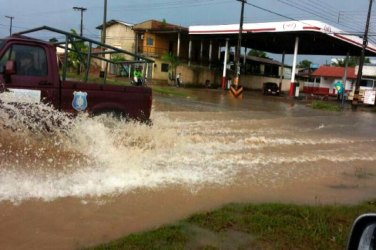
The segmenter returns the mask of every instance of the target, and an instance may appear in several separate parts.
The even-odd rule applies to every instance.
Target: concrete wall
[[[176,72],[181,74],[181,80],[183,84],[200,84],[204,85],[207,80],[211,83],[219,82],[219,80],[212,71],[205,67],[194,66],[190,67],[184,64],[178,66]],[[164,62],[159,59],[155,59],[154,67],[152,72],[153,76],[152,78],[156,80],[167,80],[171,85],[172,81],[169,78],[169,72],[161,72],[162,64],[167,62]]]
[[[375,77],[376,75],[376,65],[363,65],[363,72],[362,70],[363,76],[368,76]],[[357,75],[359,68],[358,64],[355,68],[355,72]]]
[[[169,49],[169,44],[170,42],[167,36],[161,36],[147,32],[145,32],[143,42],[143,53],[150,56],[160,56],[166,53],[168,53]],[[148,45],[147,43],[149,38],[153,40],[153,45]]]
[[[189,67],[187,64],[177,66],[176,74],[181,73],[181,79],[184,84],[194,84],[205,85],[208,80],[210,84],[215,84],[220,85],[222,77],[222,75],[214,72],[208,69],[208,67],[193,66]],[[240,84],[244,87],[248,89],[255,90],[261,90],[264,82],[274,82],[279,84],[280,80],[279,78],[261,76],[245,75],[241,75],[240,80]],[[161,67],[162,61],[157,59],[154,66],[153,71],[153,79],[160,80],[167,80],[172,85],[172,81],[168,79],[170,73],[166,72],[161,72]],[[289,91],[291,79],[284,79],[282,82],[282,91]],[[303,89],[303,84],[300,85],[301,89]]]
[[[240,78],[240,84],[244,87],[253,90],[261,90],[264,82],[273,82],[277,84],[278,85],[280,81],[280,79],[271,77],[261,76],[245,75],[241,75]],[[289,79],[284,79],[282,82],[281,90],[284,91],[289,91],[290,87],[291,80]]]
[[[117,23],[107,27],[106,32],[106,44],[108,44],[112,46],[126,50],[133,53],[135,52],[135,34],[132,28],[124,25],[122,24]],[[124,55],[126,59],[130,60],[134,60],[134,58],[130,56],[126,55]]]
[[[154,57],[155,62],[153,66],[152,75],[152,79],[157,80],[168,80],[169,73],[167,72],[162,72],[162,63],[166,63],[164,62],[163,62],[159,59],[155,59]]]
[[[325,94],[336,95],[338,91],[334,88],[334,84],[338,81],[342,83],[342,79],[338,78],[333,78],[321,77],[320,79],[320,83],[318,82],[305,82],[304,85],[304,91],[308,93],[312,93]],[[347,80],[345,86],[345,91],[348,92],[352,90],[354,80]]]
[[[319,87],[322,88],[327,88],[331,94],[337,94],[337,90],[334,88],[334,84],[337,82],[341,82],[342,84],[342,79],[338,78],[327,78],[321,77],[321,81]],[[347,91],[350,91],[352,88],[352,81],[347,80],[345,87],[346,92]]]
[[[216,77],[213,71],[210,70],[206,67],[195,66],[189,67],[186,65],[179,65],[177,69],[177,74],[181,72],[181,77],[183,84],[195,84],[204,85],[207,81],[212,84],[216,82]]]

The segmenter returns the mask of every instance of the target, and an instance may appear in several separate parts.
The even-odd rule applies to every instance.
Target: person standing
[[[176,76],[176,81],[177,87],[180,87],[181,81],[181,73],[177,73],[179,74]]]
[[[136,68],[134,72],[134,82],[136,86],[141,86],[143,83],[143,75],[140,69],[138,68]]]

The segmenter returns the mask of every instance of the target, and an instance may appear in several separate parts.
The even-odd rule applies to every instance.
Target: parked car
[[[276,83],[272,82],[267,82],[263,83],[263,85],[262,90],[264,95],[278,95],[276,96],[280,95],[280,92],[279,87]]]

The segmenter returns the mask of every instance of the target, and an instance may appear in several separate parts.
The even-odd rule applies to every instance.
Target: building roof
[[[111,25],[117,24],[121,24],[128,27],[133,27],[134,25],[135,24],[131,24],[123,21],[113,19],[111,20],[106,22],[106,27],[113,26]],[[101,30],[103,25],[104,24],[98,26],[95,28]]]
[[[324,77],[341,78],[344,76],[345,68],[343,67],[325,66],[321,66],[321,67],[312,73],[312,76],[320,77]],[[350,79],[356,79],[357,77],[355,73],[355,67],[349,67],[348,69],[347,78]]]
[[[262,63],[276,65],[280,66],[284,65],[280,62],[271,58],[265,58],[253,56],[247,55],[247,57],[246,58],[252,61],[254,61]],[[291,68],[291,66],[285,64],[284,67],[289,68]]]
[[[147,30],[153,32],[175,32],[184,31],[188,33],[188,28],[181,26],[168,23],[155,20],[150,20],[137,24],[134,25],[133,28],[136,31],[143,31]]]
[[[299,20],[295,21],[270,22],[262,23],[244,23],[243,28],[243,38],[242,45],[248,47],[264,51],[281,54],[281,53],[292,54],[294,51],[294,45],[297,37],[299,37],[299,54],[320,55],[345,55],[348,53],[351,55],[359,55],[362,48],[363,40],[361,37],[349,34],[331,25],[315,20]],[[240,24],[230,24],[228,25],[211,25],[189,26],[189,34],[198,39],[215,39],[225,41],[229,39],[231,45],[236,45]],[[376,56],[376,45],[369,42],[366,51],[366,56]]]

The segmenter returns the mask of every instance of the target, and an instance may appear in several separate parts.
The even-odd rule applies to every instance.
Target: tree
[[[167,53],[163,55],[161,59],[165,62],[169,64],[169,74],[171,75],[171,79],[176,80],[176,69],[180,64],[180,62],[178,58],[172,54],[171,53]]]
[[[348,59],[348,66],[350,67],[354,67],[359,64],[359,57],[355,56],[350,56]],[[332,66],[345,67],[346,65],[346,58],[342,59],[338,59],[338,57],[335,62],[332,62]],[[364,63],[370,63],[370,59],[369,58],[365,58],[364,61]]]
[[[130,70],[128,66],[124,67],[121,63],[126,61],[125,55],[118,53],[111,55],[111,61],[115,63],[115,71],[118,76],[129,76],[130,74]]]
[[[311,66],[312,62],[308,60],[302,60],[302,62],[301,60],[297,66],[298,68],[309,69]]]
[[[70,42],[71,42],[71,49],[73,49],[68,52],[68,56],[70,65],[77,69],[77,73],[79,74],[80,67],[80,63],[86,59],[86,57],[84,57],[84,54],[88,52],[88,47],[84,42],[80,40],[76,41],[75,40],[73,37]],[[71,33],[74,35],[77,35],[77,32],[73,29],[71,29]]]
[[[48,42],[53,43],[57,43],[58,41],[58,39],[54,37],[48,40],[50,41]]]
[[[123,54],[115,53],[117,54],[112,54],[111,56],[111,60],[114,62],[121,62],[126,61],[126,59]]]
[[[266,52],[258,50],[253,49],[248,52],[248,56],[253,56],[261,58],[267,58],[267,56]]]
[[[161,28],[165,28],[167,26],[167,22],[165,18],[164,17],[161,23]]]

